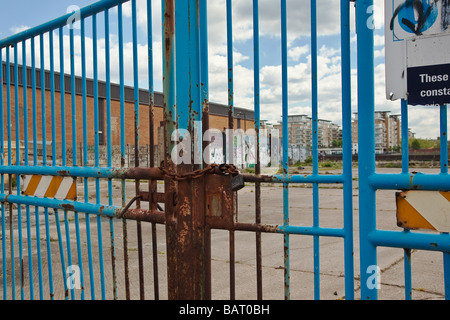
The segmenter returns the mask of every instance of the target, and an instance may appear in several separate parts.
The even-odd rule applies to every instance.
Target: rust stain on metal
[[[150,222],[161,224],[164,224],[166,219],[165,218],[165,213],[160,211],[137,208],[135,209],[130,209],[124,212],[122,216],[122,218],[126,219],[139,221]]]
[[[165,1],[164,25],[165,47],[165,52],[166,56],[167,56],[171,49],[171,43],[172,45],[171,39],[173,38],[175,30],[175,20],[173,16],[175,12],[174,4],[174,0],[170,1]]]
[[[231,185],[230,181],[232,177],[231,175],[218,175],[214,174],[206,176],[206,183],[208,190],[206,194],[206,212],[207,224],[210,226],[219,226],[224,229],[232,230],[236,219],[234,207],[235,205],[235,201],[236,193],[231,190]]]
[[[278,182],[278,180],[272,176],[266,175],[246,174],[242,174],[244,178],[244,182]]]
[[[240,231],[251,231],[255,232],[256,231],[268,233],[278,233],[279,227],[278,225],[256,224],[258,223],[244,223],[236,222],[234,226],[233,230]]]
[[[57,175],[62,176],[70,176],[70,171],[68,170],[59,170],[58,172],[57,170]]]
[[[119,170],[114,176],[114,178],[125,179],[129,179],[148,180],[152,179],[153,180],[163,180],[164,178],[163,171],[159,168],[155,168],[157,167],[149,168],[136,167],[132,168],[129,168],[125,170]]]
[[[189,199],[186,197],[184,197],[181,201],[181,203],[178,209],[179,215],[179,216],[184,217],[188,216],[190,214],[190,210],[191,206],[190,207]]]
[[[70,204],[62,204],[61,206],[64,210],[75,211],[75,209],[74,205]]]

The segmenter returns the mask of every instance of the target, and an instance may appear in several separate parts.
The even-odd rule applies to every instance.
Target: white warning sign
[[[385,0],[386,91],[386,98],[390,100],[406,99],[410,105],[438,105],[450,102],[450,84],[448,68],[450,61],[450,19],[450,0]]]

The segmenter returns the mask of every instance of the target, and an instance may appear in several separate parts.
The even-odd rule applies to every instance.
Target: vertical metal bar
[[[12,165],[12,158],[11,125],[11,92],[10,88],[11,84],[10,75],[11,71],[10,58],[10,49],[9,46],[6,50],[6,83],[7,105],[7,126],[8,148],[8,165]],[[9,203],[10,223],[10,242],[11,250],[10,248],[11,260],[11,281],[12,299],[15,300],[15,272],[14,249],[14,234],[12,228],[13,221],[12,220],[12,205],[13,204]],[[9,195],[11,192],[11,186],[12,176],[11,174],[8,175],[8,179]]]
[[[402,174],[408,174],[409,168],[409,156],[408,133],[408,105],[407,100],[403,99],[401,101],[401,117],[402,121],[401,125],[402,145]],[[412,283],[411,260],[411,249],[405,247],[404,252],[404,266],[405,288],[405,300],[412,300]],[[410,231],[404,228],[404,232],[408,232]]]
[[[135,167],[139,167],[139,143],[140,135],[139,112],[139,85],[138,54],[137,31],[137,17],[136,0],[132,0],[131,4],[132,6],[132,31],[133,53],[133,68],[134,98],[135,142]],[[137,229],[138,251],[139,273],[140,300],[145,300],[144,275],[143,257],[142,236],[142,230],[141,221],[136,222]],[[140,181],[136,178],[135,183],[136,195],[138,195],[140,191]],[[140,201],[139,198],[136,202],[136,207],[140,209]]]
[[[98,55],[97,32],[97,16],[95,13],[92,17],[93,49],[93,74],[94,96],[94,143],[95,163],[95,167],[99,167],[99,121],[98,98]],[[101,215],[97,215],[97,233],[99,260],[99,264],[101,288],[101,294],[102,300],[105,300],[105,278],[104,271],[103,250],[102,227]],[[95,177],[96,200],[96,204],[100,204],[100,179]]]
[[[109,11],[107,8],[104,13],[105,15],[105,48],[106,80],[106,110],[107,132],[107,163],[108,167],[112,167],[112,152],[111,129],[111,91],[110,87],[111,83],[110,76],[110,43],[109,20]],[[116,264],[115,241],[114,222],[112,217],[109,218],[110,242],[110,247],[111,259],[113,282],[113,296],[116,301],[118,299],[117,292],[117,281]],[[111,205],[113,204],[112,197],[112,180],[110,177],[108,180],[108,204]]]
[[[37,154],[37,112],[36,89],[36,68],[35,55],[36,57],[35,48],[35,38],[33,37],[30,39],[31,43],[31,75],[32,97],[32,118],[33,123],[32,127],[33,137],[33,165],[37,166],[38,161]]]
[[[373,4],[373,0],[360,0],[356,4],[357,57],[358,79],[357,77],[358,97],[358,141],[365,141],[359,145],[358,160],[359,182],[359,207],[364,208],[364,212],[359,216],[360,236],[360,257],[361,291],[361,299],[368,299],[373,300],[377,299],[378,294],[377,289],[367,286],[367,282],[372,274],[370,272],[370,266],[377,266],[377,261],[376,246],[371,243],[368,237],[370,233],[376,229],[376,198],[375,191],[369,184],[368,177],[375,172],[375,158],[374,153],[375,147],[374,112],[374,68],[373,29],[369,28],[366,23],[371,17],[372,11],[368,10]]]
[[[85,43],[86,39],[85,34],[85,20],[81,18],[81,50],[82,72],[82,102],[83,106],[82,110],[83,116],[83,165],[88,167],[88,154],[87,131],[87,99],[86,76],[86,47]],[[91,299],[95,301],[95,285],[93,269],[92,252],[91,237],[90,218],[89,214],[85,213],[86,234],[86,238],[88,255],[89,273],[90,277]],[[88,179],[86,176],[84,179],[84,200],[87,204],[89,201],[89,196]]]
[[[122,13],[123,11],[121,2],[118,6],[118,35],[119,57],[119,61],[120,103],[120,134],[121,138],[120,142],[121,150],[121,167],[123,168],[125,165],[125,127],[124,86],[124,67],[123,38],[123,17]],[[128,244],[127,227],[127,223],[126,219],[122,219],[123,235],[124,259],[125,288],[126,298],[128,301],[130,298],[130,284],[129,277],[128,254]],[[123,178],[121,182],[122,204],[123,208],[126,204],[126,194],[125,181]]]
[[[282,159],[283,174],[286,178],[289,176],[288,163],[288,82],[287,49],[287,39],[286,2],[283,0],[281,3],[281,27],[282,45],[281,43],[282,51],[282,138],[283,160]],[[284,237],[284,294],[285,300],[290,300],[290,241],[289,234],[285,232]],[[289,185],[287,182],[283,182],[283,225],[284,227],[289,225]]]
[[[27,87],[28,89],[27,76],[26,43],[26,41],[22,41],[22,81],[23,107],[24,135],[24,163],[26,167],[30,163],[28,158],[29,154],[28,135],[28,102]]]
[[[163,56],[163,76],[164,120],[164,165],[167,167],[172,166],[171,155],[174,144],[171,138],[171,134],[176,128],[176,103],[175,99],[176,95],[175,90],[175,0],[162,0],[161,10],[162,8],[163,42],[164,53]],[[171,196],[176,190],[176,186],[173,180],[166,178],[164,182],[165,198],[166,228],[166,237],[168,245],[173,235],[175,224],[172,222],[175,218],[174,214],[175,204]],[[167,246],[168,278],[168,289],[169,297],[176,297],[176,292],[171,291],[176,284],[176,277],[172,277],[171,273],[172,263],[171,259],[175,248]]]
[[[207,6],[207,0],[201,0],[199,5],[200,7],[200,43],[201,65],[201,100],[203,104],[203,108],[207,107],[206,104],[209,100],[209,83],[208,68],[209,64],[208,57],[208,29]]]
[[[62,165],[66,166],[67,161],[66,156],[66,128],[65,124],[66,120],[65,113],[65,82],[64,59],[64,36],[63,29],[61,26],[59,29],[59,43],[60,65],[60,101],[61,115],[60,113],[61,121],[61,134],[62,156]],[[68,262],[68,266],[72,266],[72,257],[70,239],[69,223],[67,214],[67,210],[64,210],[64,218],[66,238],[67,254]],[[70,293],[73,301],[75,298],[75,292],[72,286]]]
[[[62,165],[66,167],[66,135],[65,112],[65,78],[64,73],[65,75],[64,68],[64,36],[63,29],[61,26],[59,29],[59,43],[60,65],[60,92],[61,124],[61,129],[62,161]]]
[[[64,251],[63,247],[61,230],[59,212],[55,209],[54,211],[56,224],[58,240],[59,249],[60,253],[61,266],[62,272],[62,277],[64,284],[64,294],[65,300],[68,300],[68,289],[66,279],[67,279],[65,263]]]
[[[46,127],[46,119],[45,96],[46,92],[45,75],[45,62],[44,55],[45,51],[44,44],[44,34],[40,34],[40,52],[41,70],[40,74],[41,78],[41,101],[42,133],[43,155],[43,166],[47,166]],[[46,236],[47,253],[48,273],[49,280],[50,299],[54,300],[53,280],[52,261],[51,256],[50,233],[49,218],[48,209],[46,206],[44,209]]]
[[[73,24],[70,27],[70,55],[71,77],[71,99],[72,121],[72,160],[73,166],[78,166],[77,155],[77,141],[76,118],[76,102],[75,69],[74,37]],[[83,266],[80,233],[79,218],[79,214],[75,210],[74,214],[75,224],[78,263],[81,289],[80,297],[83,301],[85,297],[85,290],[84,279]]]
[[[181,54],[182,50],[190,48],[191,44],[190,37],[194,36],[193,27],[190,23],[189,16],[189,10],[191,9],[188,1],[180,3],[176,1],[175,14],[176,24],[180,24],[180,27],[175,27],[176,55],[176,89],[177,101],[182,99],[178,98],[179,97],[187,98],[189,95],[190,76],[189,71],[194,69],[194,65],[190,66],[190,55],[187,51],[186,54]],[[178,124],[178,128],[180,131],[181,138],[184,138],[184,130],[189,130],[194,127],[190,122],[191,111],[196,107],[192,104],[185,104],[183,100],[183,106],[181,106],[177,103]]]
[[[74,32],[72,25],[69,30],[70,52],[70,59],[71,81],[71,106],[72,140],[72,162],[73,166],[78,166],[77,151],[77,141],[76,118],[76,88],[75,81],[76,83],[75,76],[75,61]]]
[[[4,112],[3,89],[3,49],[0,49],[0,113],[0,121],[1,125],[0,138],[0,165],[3,166],[4,164],[4,154],[5,156],[4,147]],[[7,298],[7,274],[6,251],[6,243],[5,208],[5,204],[3,201],[1,204],[1,221],[2,231],[1,235],[2,243],[2,260],[3,282],[3,299],[6,300]],[[1,173],[0,190],[2,194],[5,192],[4,183],[4,175]],[[9,154],[11,152],[8,150]],[[8,48],[5,49],[8,50]]]
[[[165,72],[169,71],[176,61],[176,85],[172,87],[165,87],[164,90],[176,90],[177,105],[176,116],[178,128],[190,133],[191,149],[190,163],[178,164],[176,169],[181,173],[190,172],[195,168],[202,167],[201,156],[201,144],[195,134],[195,130],[202,132],[202,119],[200,81],[199,8],[197,0],[191,0],[184,2],[177,2],[175,8],[173,2],[165,2],[165,55],[170,57]],[[179,201],[177,205],[179,213],[174,217],[175,210],[170,208],[166,218],[168,257],[168,277],[169,299],[204,299],[206,295],[205,288],[205,262],[204,257],[205,243],[204,204],[203,192],[204,178],[178,181],[177,193]],[[177,25],[175,29],[176,55],[175,61],[171,56],[172,50],[169,37],[173,39],[174,11]],[[169,140],[172,133],[167,126],[166,130]],[[166,204],[170,207],[170,199],[166,196]],[[183,134],[184,139],[190,138],[187,134]],[[179,236],[186,232],[188,236]],[[191,164],[194,159],[195,164]]]
[[[441,170],[441,174],[448,174],[448,141],[447,134],[448,136],[447,117],[447,105],[441,105],[440,108],[440,156]],[[443,263],[444,273],[445,300],[450,300],[450,252],[443,252],[443,257],[444,265]]]
[[[228,128],[231,133],[234,126],[234,89],[233,80],[234,82],[233,72],[234,68],[233,63],[233,43],[232,20],[232,0],[227,0],[226,4],[227,26],[227,47],[228,79]],[[230,300],[235,300],[235,235],[233,230],[229,230],[229,249],[230,271]],[[233,164],[233,147],[234,141],[233,137],[229,137],[228,150],[228,162]],[[224,150],[224,158],[226,163],[227,156],[226,150]]]
[[[40,34],[40,72],[41,94],[41,114],[42,144],[42,151],[43,155],[42,162],[44,167],[47,163],[47,157],[46,136],[46,118],[45,101],[46,103],[45,94],[46,90],[45,75],[45,62],[44,55],[45,51],[44,42],[44,34]]]
[[[19,84],[18,63],[19,65],[18,56],[18,42],[14,46],[14,85],[15,107],[15,129],[16,151],[16,166],[20,166],[20,130],[19,95]],[[22,300],[24,300],[24,292],[23,288],[24,284],[23,273],[23,246],[22,239],[23,241],[22,230],[22,209],[21,205],[17,205],[18,236],[19,238],[19,267],[20,291],[20,295]],[[20,180],[18,177],[16,180],[17,195],[20,195]]]
[[[401,145],[402,157],[402,172],[403,174],[407,174],[409,170],[409,159],[408,128],[408,105],[407,100],[402,99],[401,102],[401,121],[402,119],[401,125],[402,147]]]
[[[351,113],[351,78],[350,33],[350,2],[346,0],[341,0],[341,71],[342,93],[342,124],[343,148],[343,167],[344,183],[343,187],[344,225],[344,229],[345,235],[344,239],[345,271],[345,296],[347,300],[354,300],[354,270],[353,226],[353,198],[352,175],[352,136]]]
[[[71,246],[70,241],[70,235],[69,222],[67,210],[64,210],[64,221],[65,225],[66,241],[67,250],[68,260],[68,265],[69,267],[73,265],[72,262]],[[69,289],[71,289],[71,296],[72,300],[75,300],[75,295],[74,286],[73,286]]]
[[[111,82],[110,69],[110,43],[109,20],[109,11],[107,8],[104,12],[105,34],[105,63],[106,85],[106,111],[107,133],[107,164],[110,168],[112,164],[111,153],[112,153],[111,148],[112,148],[111,141],[111,90],[110,86]]]
[[[227,47],[228,81],[228,122],[228,129],[234,129],[234,80],[233,72],[234,68],[233,61],[233,42],[232,9],[232,0],[227,0],[227,5],[226,9],[227,17]],[[234,163],[233,154],[233,143],[234,145],[233,137],[230,137],[228,147],[228,163]]]
[[[154,156],[155,158],[154,149],[154,90],[153,67],[153,56],[152,11],[152,0],[147,0],[147,28],[148,60],[148,70],[149,92],[149,143],[150,153],[149,167],[154,167]],[[156,232],[156,224],[152,222],[152,246],[153,268],[154,296],[154,300],[159,300],[159,290],[158,267],[157,235]],[[157,192],[157,182],[155,181],[149,180],[149,191],[153,190]],[[152,196],[151,192],[150,204],[152,211],[155,206]],[[160,144],[163,141],[159,141]]]
[[[48,266],[49,286],[50,292],[49,292],[51,301],[52,300],[54,300],[53,276],[52,264],[51,255],[51,241],[50,234],[49,217],[48,208],[45,208],[44,211],[45,220],[46,232],[47,255],[48,262]]]
[[[24,162],[25,166],[29,166],[29,157],[28,124],[28,104],[27,87],[28,89],[27,81],[26,42],[25,39],[22,43],[22,72],[23,108],[24,134]],[[25,205],[26,213],[27,242],[28,252],[28,269],[29,273],[30,293],[30,300],[34,300],[34,291],[33,270],[32,257],[31,234],[30,207]]]
[[[80,274],[79,272],[80,280],[80,284],[81,288],[80,289],[81,291],[80,296],[81,300],[85,300],[85,291],[84,276],[83,269],[82,252],[81,248],[80,231],[79,220],[79,216],[78,212],[74,212],[75,223],[75,227],[77,248],[77,253],[78,263]]]
[[[318,54],[317,45],[317,4],[316,0],[311,0],[311,60],[312,102],[312,143],[313,165],[313,175],[317,175],[318,173],[318,86],[317,63]],[[319,301],[320,298],[320,253],[319,236],[315,235],[313,236],[314,258],[314,298]],[[313,227],[319,227],[319,188],[318,183],[313,183]]]
[[[259,71],[260,67],[259,62],[259,1],[255,0],[253,2],[253,30],[254,62],[254,107],[255,123],[254,123],[256,135],[256,159],[255,174],[260,174],[259,144],[260,116],[260,80]],[[261,238],[261,232],[256,232],[256,258],[257,280],[257,299],[261,301],[263,296],[262,289],[262,261]],[[255,222],[259,224],[261,221],[261,193],[260,182],[255,182]],[[244,139],[243,153],[245,149],[245,141]],[[246,121],[245,116],[243,121]]]
[[[164,158],[166,167],[169,163],[171,154],[174,144],[171,140],[170,135],[176,127],[176,119],[175,84],[175,16],[175,5],[174,0],[162,0],[161,10],[162,9],[163,40],[163,48],[165,49],[163,57],[163,72],[164,110],[165,134],[165,143]],[[167,187],[165,191],[169,191]]]
[[[443,258],[444,278],[444,284],[445,292],[444,292],[446,301],[447,300],[450,300],[450,253],[446,252],[444,252],[443,254]]]
[[[6,101],[7,107],[7,128],[8,150],[8,165],[12,165],[12,151],[11,153],[12,148],[11,143],[11,95],[10,88],[11,84],[10,75],[11,71],[10,58],[10,47],[7,47],[5,51],[6,51],[6,94],[7,103]]]
[[[411,249],[406,249],[405,247],[404,252],[404,260],[405,280],[405,299],[407,300],[411,300],[412,298],[412,291],[411,270]]]
[[[201,94],[200,100],[202,105],[202,136],[203,138],[205,133],[209,128],[209,78],[208,73],[209,69],[208,52],[207,6],[207,0],[201,0],[199,3],[199,17],[200,39],[199,37],[200,45],[200,59],[201,63],[200,70]],[[210,300],[212,296],[211,269],[211,229],[206,226],[205,231],[205,299]],[[210,155],[205,153],[202,158],[203,166],[210,164]],[[205,141],[203,141],[202,149],[205,150],[209,143]],[[205,184],[205,193],[207,187]]]
[[[56,166],[56,133],[55,128],[56,130],[55,123],[55,89],[54,76],[55,78],[54,69],[54,63],[53,40],[53,30],[49,32],[49,43],[50,65],[50,79],[51,101],[51,118],[52,152],[52,166]]]
[[[11,256],[12,284],[11,288],[12,294],[12,299],[15,300],[16,298],[15,276],[15,268],[14,239],[13,218],[13,207],[12,203],[9,203],[9,216],[10,224],[9,222],[10,228],[10,252]],[[10,173],[9,177],[8,186],[8,194],[12,194],[12,176]]]
[[[448,172],[448,159],[447,126],[447,105],[441,105],[440,108],[440,157],[441,173],[443,174],[447,174]]]
[[[52,166],[56,166],[57,161],[56,144],[56,122],[55,99],[55,83],[54,62],[53,29],[49,33],[49,40],[50,62],[50,72],[51,106],[51,119],[52,141]],[[59,213],[56,209],[54,210],[56,227],[57,227],[58,242],[60,254],[61,267],[62,275],[63,279],[67,279],[66,274],[65,261],[61,234]],[[68,299],[67,282],[64,280],[65,299]]]
[[[38,161],[37,146],[37,115],[36,80],[36,68],[35,55],[36,57],[35,48],[35,39],[33,36],[31,39],[31,67],[32,95],[33,117],[33,165],[37,166]],[[40,300],[43,300],[43,287],[42,264],[40,233],[39,208],[36,205],[35,210],[35,216],[36,238],[37,260],[38,266],[39,288],[39,296]],[[45,90],[43,89],[41,83],[41,90]]]

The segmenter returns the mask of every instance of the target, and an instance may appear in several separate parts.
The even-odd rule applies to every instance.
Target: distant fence
[[[410,150],[409,157],[409,161],[440,161],[440,152],[433,152],[427,153],[417,152]],[[375,161],[401,161],[402,157],[401,153],[388,153],[386,154],[375,154]],[[320,160],[342,161],[342,155],[326,155],[320,158]],[[352,157],[353,161],[358,161],[358,154],[353,154]]]

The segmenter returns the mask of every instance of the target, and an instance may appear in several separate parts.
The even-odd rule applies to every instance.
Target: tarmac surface
[[[92,217],[86,219],[86,214],[78,214],[78,220],[73,212],[68,212],[66,220],[64,212],[58,212],[58,217],[51,209],[48,216],[50,241],[46,241],[45,213],[41,210],[36,221],[34,207],[30,207],[30,231],[26,227],[27,210],[22,208],[22,235],[23,297],[30,300],[30,261],[32,266],[33,298],[40,299],[39,277],[42,277],[42,299],[50,299],[49,266],[50,260],[53,280],[53,297],[57,299],[72,298],[80,299],[83,293],[85,299],[114,299],[113,276],[113,266],[111,256],[111,226],[114,230],[115,253],[116,294],[119,299],[125,299],[124,233],[122,220]],[[313,237],[304,235],[290,235],[290,299],[314,300],[314,264]],[[442,300],[444,296],[443,253],[439,252],[412,250],[412,298],[423,300]],[[342,238],[320,237],[320,298],[326,300],[345,299],[344,242]],[[283,234],[262,233],[262,276],[263,300],[284,300]],[[251,300],[256,298],[256,244],[254,232],[235,232],[236,299]],[[378,266],[381,272],[378,299],[405,299],[404,260],[404,249],[378,247]],[[229,231],[212,230],[211,246],[212,262],[212,299],[225,300],[230,299],[229,274]],[[343,227],[343,194],[342,185],[319,185],[319,226],[338,228]],[[7,297],[11,300],[14,287],[15,299],[20,299],[20,259],[18,221],[14,210],[13,219],[14,254],[12,255],[9,209],[5,209],[6,228],[5,241],[7,274]],[[289,192],[290,225],[313,226],[312,189],[310,185],[291,185]],[[262,189],[262,224],[282,224],[282,186],[278,184],[265,184]],[[127,250],[131,299],[140,299],[137,230],[137,223],[129,220],[126,224],[128,246]],[[145,299],[155,299],[153,261],[152,224],[141,222],[143,253]],[[377,228],[385,230],[401,230],[396,224],[395,190],[379,190],[377,194]],[[353,168],[354,282],[354,299],[360,299],[359,234],[359,211],[357,169]],[[155,225],[159,299],[167,299],[166,250],[164,225]],[[254,184],[248,184],[239,193],[239,222],[254,222],[255,202]],[[79,267],[77,274],[81,276],[82,288],[65,291],[64,284],[69,275],[67,268],[70,264]],[[120,181],[113,181],[114,205],[120,205]],[[127,195],[130,199],[134,194],[134,182],[127,182]],[[89,186],[90,201],[95,201],[95,185],[93,181]],[[87,229],[90,229],[92,258],[89,262]],[[106,201],[107,185],[101,183],[101,202]],[[398,168],[388,169],[377,169],[377,172],[401,172]],[[438,173],[438,169],[418,169],[414,171]],[[14,257],[14,286],[11,267],[12,256]],[[84,193],[83,184],[79,183],[79,195]],[[38,246],[40,245],[41,267],[38,262]],[[78,247],[76,235],[78,226],[80,235]],[[340,170],[328,170],[328,173],[338,174]],[[2,288],[4,275],[2,270],[0,280]],[[0,267],[4,267],[0,254]],[[104,270],[102,283],[101,264]],[[99,240],[103,243],[100,251]],[[102,237],[98,236],[100,227]],[[38,221],[40,228],[36,227]]]

